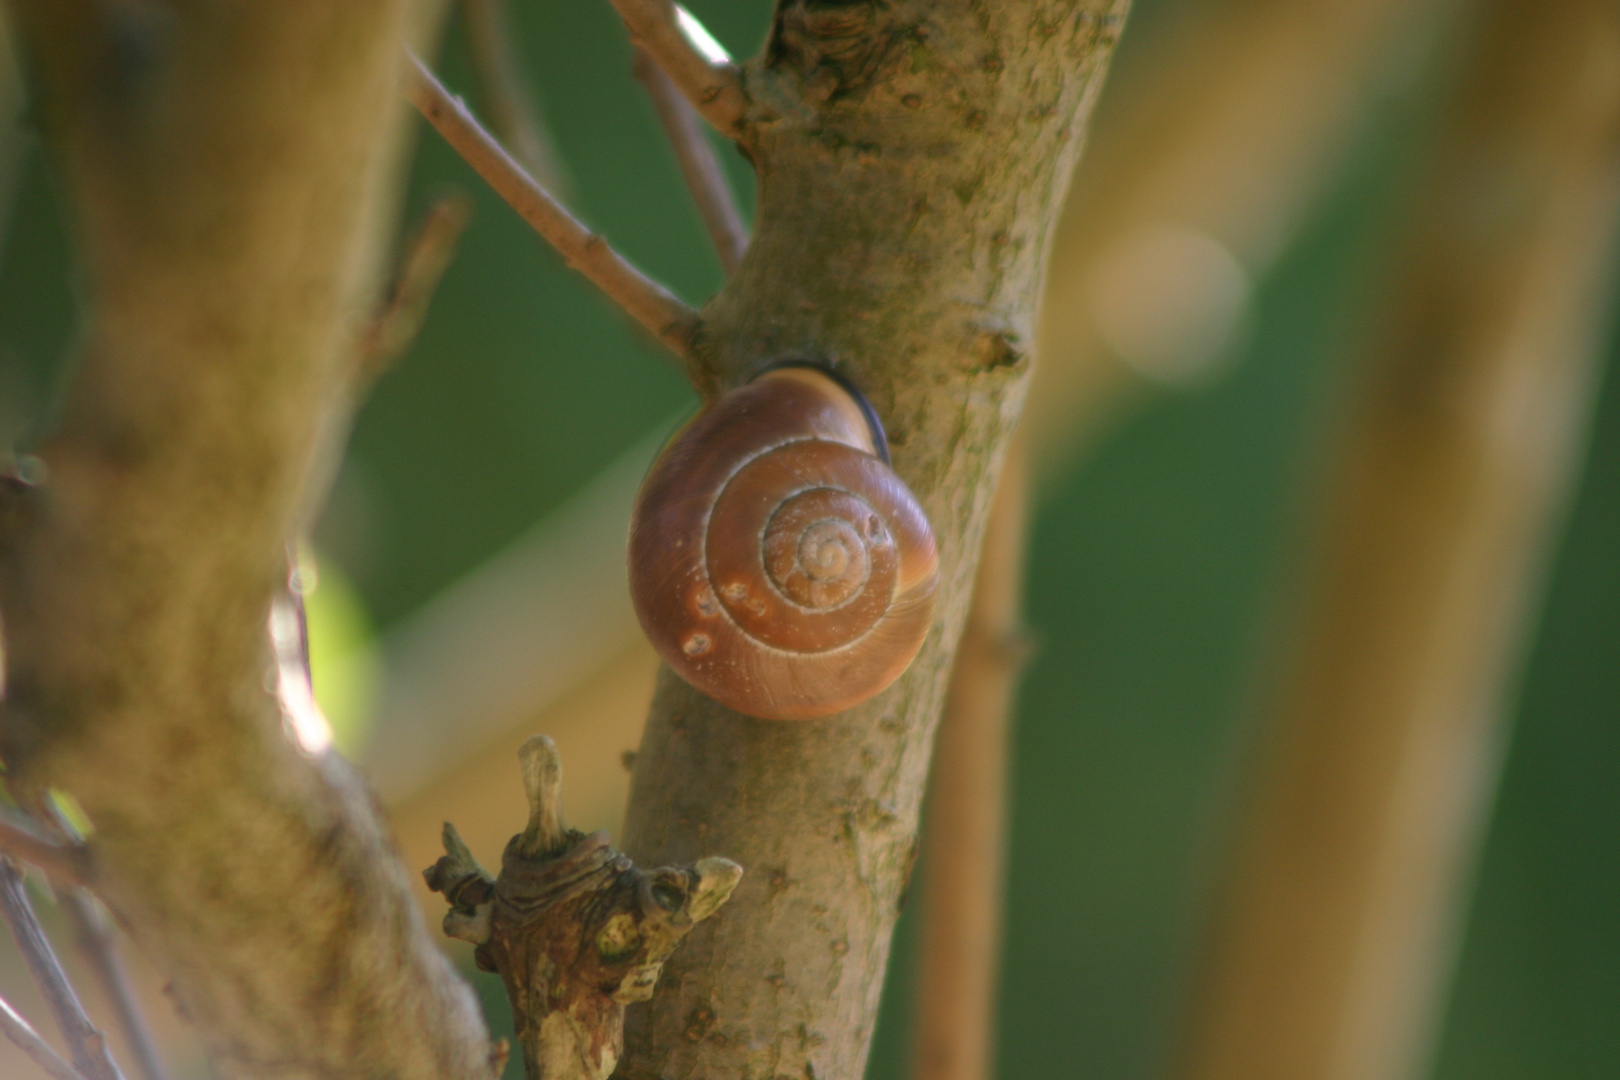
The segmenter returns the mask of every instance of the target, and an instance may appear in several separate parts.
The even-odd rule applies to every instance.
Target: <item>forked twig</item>
[[[92,1023],[75,994],[27,898],[22,870],[9,859],[0,858],[0,911],[9,925],[32,976],[46,1000],[69,1047],[75,1068],[90,1080],[125,1080],[110,1056],[104,1035]]]
[[[34,1061],[55,1080],[89,1080],[60,1056],[12,1007],[4,998],[0,998],[0,1031]]]
[[[696,312],[613,250],[606,241],[583,225],[535,181],[475,119],[459,99],[450,94],[414,54],[409,54],[410,70],[407,93],[412,103],[479,175],[573,266],[683,359],[690,359],[692,338],[700,321]]]
[[[517,52],[513,49],[506,0],[461,0],[459,7],[465,29],[468,54],[481,105],[496,135],[540,182],[559,192],[566,190],[565,175],[549,132],[525,87],[525,81]]]
[[[634,47],[633,73],[648,93],[667,135],[688,188],[713,242],[725,273],[731,275],[740,263],[748,243],[748,234],[731,189],[698,115],[665,71],[648,54],[644,47]]]
[[[610,0],[636,44],[647,52],[668,75],[675,87],[710,124],[731,138],[739,135],[748,105],[739,69],[689,12],[669,0]]]

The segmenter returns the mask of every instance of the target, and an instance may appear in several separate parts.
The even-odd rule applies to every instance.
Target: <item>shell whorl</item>
[[[769,719],[808,719],[848,708],[884,689],[909,665],[931,626],[938,559],[927,518],[911,492],[879,455],[882,434],[867,406],[837,380],[814,368],[786,367],[772,370],[715,402],[680,431],[653,465],[638,497],[631,528],[629,563],[632,596],[643,627],[665,661],[693,686],[741,712]]]

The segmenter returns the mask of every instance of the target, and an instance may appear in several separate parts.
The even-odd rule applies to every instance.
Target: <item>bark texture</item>
[[[33,803],[48,786],[70,791],[92,820],[93,887],[159,967],[222,1076],[484,1078],[490,1051],[473,994],[453,973],[421,923],[390,840],[366,789],[338,758],[289,739],[274,690],[266,620],[284,570],[284,547],[309,502],[312,466],[341,429],[361,331],[372,310],[398,152],[404,0],[212,0],[196,4],[13,0],[11,10],[33,74],[33,90],[74,220],[90,308],[74,381],[54,434],[40,448],[45,484],[8,484],[0,590],[6,626],[7,692],[0,742],[13,791]]]
[[[765,54],[741,69],[749,104],[739,141],[759,171],[759,204],[754,239],[736,275],[706,309],[697,345],[718,387],[733,386],[776,358],[794,354],[832,361],[868,394],[885,420],[897,470],[921,499],[934,525],[943,565],[937,623],[920,655],[900,681],[872,701],[826,720],[797,723],[759,721],[730,712],[663,672],[635,770],[624,848],[643,865],[687,862],[719,850],[750,869],[727,908],[697,930],[672,960],[649,1009],[630,1011],[623,1074],[629,1077],[860,1077],[864,1066],[893,928],[914,859],[919,805],[954,649],[964,618],[994,478],[1023,397],[1046,256],[1084,125],[1126,11],[1124,0],[947,0],[833,4],[794,0],[780,5]]]

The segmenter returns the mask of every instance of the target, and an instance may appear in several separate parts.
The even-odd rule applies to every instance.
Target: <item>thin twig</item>
[[[725,135],[735,138],[740,132],[748,104],[739,70],[687,11],[668,0],[611,0],[632,38],[668,74],[675,87],[708,122]]]
[[[430,207],[407,243],[388,300],[373,322],[360,349],[360,373],[363,378],[375,378],[403,356],[415,341],[441,279],[454,257],[457,246],[470,218],[471,204],[466,195],[455,193],[438,198]]]
[[[22,870],[9,859],[0,859],[0,911],[9,925],[32,976],[47,1001],[69,1047],[74,1066],[91,1080],[123,1080],[123,1076],[110,1056],[104,1035],[93,1025],[76,996],[27,898]]]
[[[537,183],[475,119],[460,100],[449,93],[413,53],[410,57],[411,77],[408,81],[408,97],[424,116],[487,183],[573,266],[683,359],[690,358],[692,337],[700,321],[696,312],[613,250],[601,237],[589,230]]]
[[[1013,699],[1029,655],[1021,615],[1028,516],[1028,472],[1023,437],[1015,436],[999,481],[987,528],[968,618],[957,653],[937,738],[923,832],[926,849],[920,899],[922,914],[919,985],[912,1075],[929,1080],[984,1080],[991,1075],[998,959],[1002,924],[1008,744]]]
[[[566,176],[552,138],[527,88],[519,56],[512,46],[512,34],[505,0],[462,0],[460,7],[471,67],[478,87],[478,98],[495,134],[512,152],[514,157],[540,181],[554,191],[563,192],[567,189]]]
[[[79,945],[88,959],[116,1013],[128,1043],[146,1080],[169,1080],[169,1074],[164,1066],[130,983],[117,946],[116,934],[109,919],[86,888],[68,885],[60,888],[59,893],[74,924]],[[64,845],[82,846],[84,838],[55,800],[46,800],[41,813]]]
[[[697,113],[680,92],[665,70],[654,62],[643,46],[634,47],[633,73],[650,97],[665,130],[689,190],[715,246],[725,273],[729,276],[740,263],[748,243],[748,233],[717,156]]]
[[[156,1043],[142,1013],[117,947],[116,935],[105,913],[100,910],[86,890],[74,888],[65,890],[63,896],[66,908],[74,921],[78,940],[112,1005],[142,1074],[148,1080],[169,1080],[169,1074],[157,1050]]]
[[[14,810],[0,807],[0,852],[39,868],[56,884],[67,886],[83,886],[87,884],[88,868],[84,849],[77,845],[58,843],[46,837],[30,822],[24,819]]]
[[[56,1052],[15,1010],[4,998],[0,998],[0,1031],[34,1061],[55,1080],[88,1080],[85,1076],[60,1057]]]

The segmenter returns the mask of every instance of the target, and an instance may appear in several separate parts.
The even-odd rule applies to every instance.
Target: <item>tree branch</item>
[[[512,37],[506,0],[460,0],[459,7],[466,30],[467,44],[480,102],[497,137],[541,184],[558,193],[566,192],[565,175],[552,138],[533,102]]]
[[[112,1060],[104,1037],[85,1013],[34,913],[26,895],[23,874],[12,861],[0,857],[0,912],[9,926],[30,972],[51,1010],[69,1048],[74,1066],[91,1080],[123,1080],[122,1074]]]
[[[672,0],[611,0],[633,41],[651,57],[695,110],[720,132],[734,139],[740,136],[749,104],[740,72],[695,19]]]
[[[601,237],[589,230],[528,175],[457,99],[451,95],[416,56],[410,55],[408,97],[442,136],[516,212],[563,256],[568,264],[583,274],[632,317],[683,359],[692,360],[692,340],[700,320],[697,313],[614,251]]]
[[[1513,0],[1492,0],[1477,7],[1479,22],[1412,206],[1410,239],[1391,255],[1397,274],[1333,453],[1285,680],[1266,710],[1265,742],[1249,783],[1231,868],[1176,1075],[1187,1080],[1315,1080],[1419,1075],[1431,1056],[1476,852],[1489,817],[1516,681],[1562,517],[1576,476],[1614,295],[1620,199],[1615,136],[1620,130],[1620,10],[1609,0],[1563,0],[1539,5],[1532,21]],[[1505,189],[1515,192],[1513,212],[1479,216],[1477,208]]]
[[[530,811],[528,826],[508,843],[498,879],[482,870],[450,824],[443,829],[446,854],[425,873],[429,886],[452,903],[444,925],[446,934],[475,943],[478,966],[501,974],[512,1005],[529,1080],[608,1080],[622,1050],[625,1005],[649,998],[663,964],[695,924],[711,916],[727,901],[743,872],[726,859],[704,858],[691,867],[641,870],[609,846],[605,832],[587,836],[566,826],[561,813],[561,764],[554,744],[547,736],[533,736],[519,752]]]
[[[941,573],[935,629],[907,671],[887,691],[848,712],[806,723],[765,722],[724,709],[664,670],[634,766],[624,849],[646,864],[685,862],[712,845],[750,868],[724,918],[700,927],[676,955],[650,1009],[629,1016],[623,1076],[861,1076],[895,921],[913,860],[922,789],[997,473],[1025,393],[1035,316],[1051,231],[1126,5],[1107,1],[1078,4],[1061,24],[1048,24],[1039,0],[977,5],[902,1],[890,5],[779,4],[772,40],[746,74],[761,100],[792,102],[751,149],[763,182],[748,259],[705,309],[704,336],[724,385],[738,384],[776,356],[828,357],[870,397],[890,437],[895,468],[923,503],[937,539]]]
[[[170,1080],[130,983],[118,950],[115,932],[109,921],[85,889],[69,887],[60,894],[75,925],[79,942],[116,1013],[128,1043],[146,1080]]]
[[[634,50],[633,73],[649,95],[675,154],[684,179],[718,254],[723,269],[728,276],[735,271],[743,256],[748,242],[747,232],[728,181],[698,116],[663,69],[651,60],[644,48],[636,46]]]
[[[0,852],[39,868],[56,884],[69,887],[86,885],[89,873],[87,853],[82,846],[57,842],[42,835],[35,825],[10,808],[0,807]]]
[[[85,1076],[60,1057],[52,1047],[22,1018],[4,998],[0,998],[0,1031],[34,1061],[55,1080],[89,1080]]]
[[[49,481],[22,504],[0,564],[8,675],[0,747],[17,801],[30,806],[54,788],[72,793],[93,823],[96,892],[157,966],[220,1074],[249,1077],[390,1075],[405,1080],[488,1080],[491,1051],[475,998],[427,932],[370,793],[341,759],[297,747],[274,692],[265,616],[285,569],[284,544],[304,520],[331,431],[340,430],[366,311],[377,290],[407,116],[398,104],[404,0],[158,7],[65,2],[11,6],[39,83],[32,89],[73,224],[90,310],[59,421],[39,449]]]
[[[361,345],[359,363],[363,380],[375,379],[401,358],[415,341],[443,275],[453,260],[458,243],[471,217],[471,202],[464,194],[451,194],[434,201],[407,242],[385,305],[373,320]]]
[[[957,653],[937,738],[924,818],[924,873],[918,897],[922,913],[912,1074],[920,1080],[986,1080],[993,1075],[994,1025],[1004,882],[1007,768],[1013,699],[1030,653],[1021,615],[1028,516],[1028,473],[1022,437],[1016,433],[996,489],[974,587],[972,603]]]

